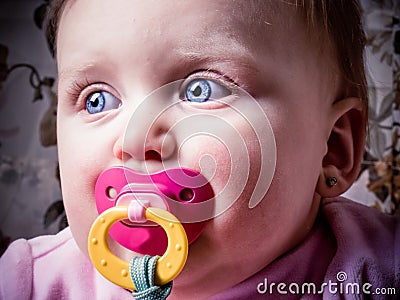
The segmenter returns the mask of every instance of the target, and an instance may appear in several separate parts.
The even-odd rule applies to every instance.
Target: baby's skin
[[[218,202],[235,200],[230,208],[211,219],[200,237],[190,247],[187,262],[181,274],[175,279],[171,299],[204,298],[235,285],[257,272],[303,240],[314,224],[321,198],[337,196],[347,189],[356,177],[363,148],[364,126],[361,101],[347,92],[339,71],[336,56],[322,37],[324,43],[310,33],[295,7],[282,1],[272,1],[262,10],[246,2],[234,1],[195,1],[71,0],[66,4],[61,17],[57,37],[58,93],[58,143],[63,197],[72,233],[80,249],[87,254],[87,240],[90,227],[97,215],[94,193],[95,182],[103,171],[115,166],[126,166],[137,172],[157,172],[166,167],[184,167],[200,172],[209,178]],[[264,122],[250,124],[228,107],[240,107],[242,98],[237,96],[242,89],[249,93],[268,119],[272,130],[265,138],[276,147],[276,164],[266,173],[274,175],[268,191],[254,208],[248,206],[266,158],[257,133]],[[245,144],[247,159],[232,159],[230,149],[210,135],[198,135],[186,142],[187,135],[173,128],[178,121],[200,113],[219,118],[232,125]],[[138,107],[145,107],[146,96],[155,90],[177,80],[182,80],[175,91],[180,101],[154,122],[150,128],[139,118],[132,125],[131,120]],[[208,82],[212,95],[210,100],[195,101],[196,93],[191,85],[195,79],[197,84]],[[110,241],[112,251],[127,260],[135,254]],[[338,183],[333,187],[327,186],[326,179],[335,176]],[[203,157],[212,157],[212,163],[201,163]],[[128,126],[136,126],[130,135],[125,133]],[[243,186],[238,196],[235,186]],[[149,113],[155,108],[149,105]]]

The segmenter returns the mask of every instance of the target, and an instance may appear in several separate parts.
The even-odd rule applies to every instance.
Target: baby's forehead
[[[277,0],[269,1],[271,0],[228,1],[224,0],[223,1],[219,1],[214,4],[220,15],[221,20],[229,22],[231,26],[237,30],[241,29],[246,32],[246,36],[258,33],[259,32],[263,33],[267,30],[272,30],[271,26],[275,29],[279,29],[284,30],[289,28],[292,23],[296,20],[298,21],[301,15],[295,5],[291,4],[288,2]]]
[[[275,44],[280,46],[286,42],[285,48],[289,46],[288,42],[296,36],[307,41],[307,45],[319,48],[325,47],[326,43],[321,43],[321,40],[328,41],[329,37],[325,35],[319,25],[308,20],[309,10],[304,6],[299,4],[297,0],[257,0],[239,1],[223,0],[221,1],[204,1],[206,7],[210,7],[205,14],[215,15],[215,18],[211,18],[217,25],[215,31],[223,31],[233,36],[239,41],[246,45],[261,48],[264,46],[271,47]],[[214,29],[207,27],[211,31]]]
[[[89,3],[93,5],[86,5],[86,9],[81,9],[81,13],[88,23],[95,23],[103,19],[114,23],[120,16],[111,12],[119,7],[124,7],[124,11],[128,13],[132,22],[124,26],[133,28],[133,26],[143,23],[142,32],[150,31],[162,33],[167,30],[178,36],[184,36],[184,33],[195,36],[200,44],[205,44],[209,41],[214,44],[218,44],[219,38],[225,35],[243,45],[260,47],[267,44],[271,45],[273,41],[280,42],[283,34],[299,35],[299,32],[307,31],[303,8],[293,0],[250,0],[246,1],[232,0],[202,0],[201,4],[197,1],[189,0],[185,1],[175,0],[166,2],[152,1],[127,1],[123,0],[112,2],[106,10],[102,10],[100,14],[91,19],[90,12],[102,6],[109,1],[99,0],[67,0],[61,15],[61,19],[75,7]],[[194,11],[197,16],[197,23],[192,18]],[[198,43],[194,43],[193,48],[196,48]],[[190,38],[192,45],[195,39]],[[71,18],[70,23],[75,21]]]
[[[202,0],[200,5],[199,1],[189,0],[184,1],[178,0],[173,0],[168,2],[146,1],[147,5],[143,5],[140,1],[120,1],[113,3],[111,7],[128,6],[126,11],[132,13],[132,18],[133,22],[139,22],[145,20],[156,23],[162,21],[162,18],[156,19],[162,15],[167,16],[172,16],[175,22],[169,23],[164,22],[165,27],[172,27],[177,31],[187,28],[195,28],[199,24],[192,24],[184,12],[191,11],[192,17],[194,10],[198,17],[206,22],[215,21],[206,26],[208,30],[213,31],[212,25],[219,22],[221,26],[217,28],[220,31],[241,31],[246,32],[246,36],[253,35],[273,25],[274,29],[288,29],[290,24],[296,19],[296,5],[290,3],[290,1],[276,0],[250,0],[246,1],[230,0]],[[102,6],[101,4],[105,0],[67,0],[62,15],[68,14],[69,10],[80,3],[90,2],[98,6]],[[110,11],[107,13],[103,12],[103,18],[110,22],[115,20],[118,15],[113,15]],[[173,26],[173,23],[180,23],[181,19],[187,21],[186,26],[178,28]],[[81,12],[88,15],[93,8],[93,5],[86,9]],[[96,22],[96,20],[91,20],[88,16],[88,22]],[[141,14],[143,18],[137,18]]]
[[[250,59],[258,57],[256,61],[263,60],[265,55],[272,57],[284,53],[288,59],[294,60],[297,56],[307,52],[314,52],[305,25],[296,7],[283,1],[238,1],[224,0],[220,1],[204,0],[200,4],[195,0],[162,2],[121,0],[114,2],[103,0],[85,0],[69,1],[61,18],[58,43],[60,47],[57,54],[61,69],[67,65],[82,61],[81,65],[93,63],[95,57],[100,57],[104,66],[109,62],[123,66],[127,61],[122,58],[128,58],[131,64],[142,65],[143,60],[154,61],[168,58],[168,62],[182,61],[181,57],[186,57],[188,61],[213,59],[221,61],[240,56]]]

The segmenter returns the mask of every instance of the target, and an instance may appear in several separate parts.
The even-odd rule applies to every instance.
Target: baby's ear
[[[349,97],[333,103],[330,118],[331,129],[329,137],[327,141],[327,152],[323,159],[321,173],[319,177],[316,192],[323,197],[337,197],[349,188],[356,178],[360,169],[361,161],[363,156],[366,125],[365,121],[366,117],[363,111],[362,103],[359,98]]]

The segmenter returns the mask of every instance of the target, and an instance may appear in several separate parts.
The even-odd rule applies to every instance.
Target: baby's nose
[[[121,159],[126,167],[141,172],[150,173],[159,171],[165,169],[165,164],[176,160],[177,152],[176,138],[173,128],[173,117],[175,109],[174,106],[168,106],[168,102],[164,99],[168,99],[168,95],[160,94],[158,95],[152,95],[144,99],[133,111],[129,117],[125,131],[122,136],[120,142]]]
[[[116,156],[124,161],[124,166],[137,171],[150,173],[173,167],[177,167],[178,153],[179,147],[177,144],[180,136],[176,127],[182,114],[180,106],[181,101],[178,94],[180,82],[174,82],[165,85],[155,90],[140,101],[135,93],[128,94],[126,103],[128,108],[126,111],[130,113],[125,132],[121,140],[120,157]]]
[[[144,134],[143,130],[137,129],[139,130],[133,130],[125,135],[122,147],[122,158],[124,166],[139,171],[147,173],[151,173],[159,171],[165,168],[165,164],[171,161],[174,161],[176,156],[176,141],[172,132],[165,132],[159,133],[159,130],[151,130],[146,134]]]
[[[155,138],[157,140],[153,147],[149,147],[149,149],[146,149],[145,154],[145,160],[153,160],[164,161],[172,158],[175,153],[176,149],[176,141],[172,132],[168,132],[166,133],[161,135]]]

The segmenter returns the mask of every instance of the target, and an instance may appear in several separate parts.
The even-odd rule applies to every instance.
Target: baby
[[[0,260],[0,299],[132,299],[131,292],[110,282],[97,272],[88,256],[87,243],[90,228],[98,215],[95,198],[95,186],[100,174],[111,167],[123,166],[138,173],[154,173],[177,166],[197,171],[208,179],[215,195],[215,205],[224,204],[208,220],[201,234],[190,246],[187,261],[182,271],[174,280],[170,299],[211,299],[302,298],[351,299],[362,297],[377,299],[397,298],[400,292],[400,222],[398,217],[387,216],[338,196],[349,188],[357,176],[362,158],[367,119],[367,89],[363,64],[364,36],[361,26],[359,5],[357,0],[174,1],[92,0],[56,0],[51,3],[47,32],[57,58],[58,72],[58,146],[63,197],[70,227],[56,235],[14,242]],[[126,261],[137,255],[110,238],[111,251]],[[212,134],[221,127],[212,124],[213,117],[235,128],[225,136],[225,130]],[[258,107],[266,118],[252,118],[252,114],[240,113],[250,107]],[[233,140],[243,144],[246,152],[233,155],[235,149],[228,144]],[[205,133],[193,136],[190,127],[202,128]],[[187,118],[194,121],[187,126],[174,126]],[[378,295],[383,290],[389,295]]]

